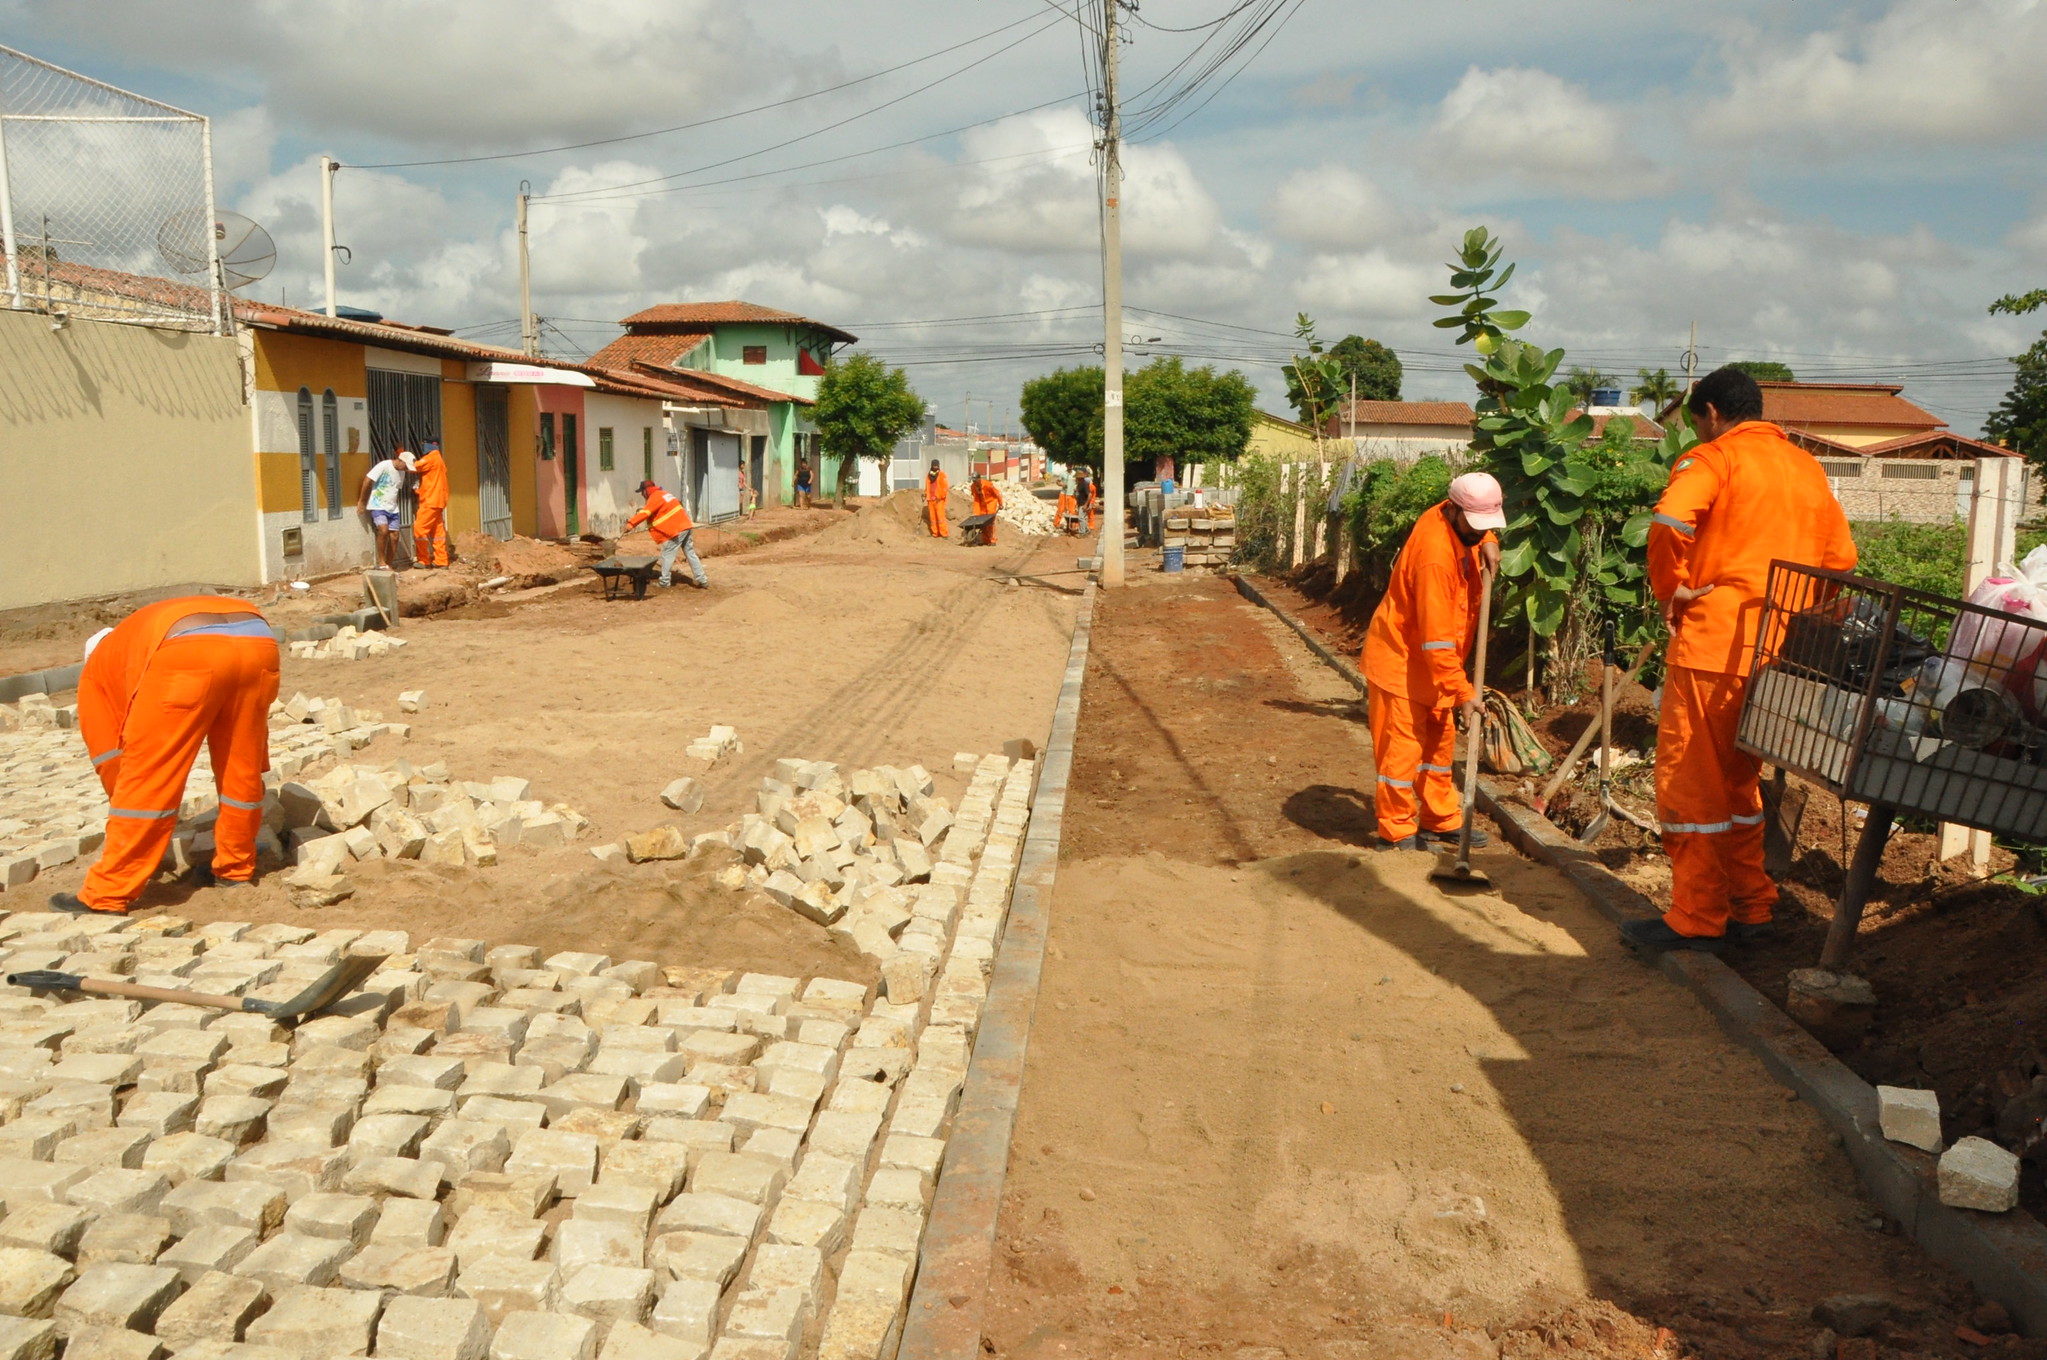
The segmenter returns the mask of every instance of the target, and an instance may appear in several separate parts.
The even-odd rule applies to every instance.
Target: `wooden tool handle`
[[[199,993],[154,987],[95,978],[80,978],[77,990],[88,993],[150,1001],[192,1005],[239,1012],[244,1009],[244,999],[237,996]]]
[[[1483,713],[1466,733],[1467,745],[1465,762],[1463,799],[1464,819],[1460,848],[1460,858],[1468,859],[1471,830],[1471,813],[1475,806],[1479,758],[1483,743]],[[1485,693],[1485,678],[1493,575],[1489,568],[1482,571],[1478,627],[1475,647],[1473,680],[1475,701],[1482,706]]]
[[[1599,730],[1596,725],[1589,723],[1569,751],[1535,804],[1538,811],[1544,811],[1549,803],[1556,795]],[[1652,654],[1655,644],[1651,642],[1643,645],[1630,669],[1623,676],[1620,683],[1624,685],[1636,679]]]

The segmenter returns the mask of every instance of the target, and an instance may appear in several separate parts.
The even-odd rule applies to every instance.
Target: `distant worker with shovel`
[[[78,895],[53,895],[52,908],[73,913],[125,914],[158,871],[175,829],[187,782],[202,743],[209,747],[219,803],[211,874],[215,887],[247,886],[253,879],[268,767],[268,711],[280,688],[276,637],[266,619],[245,600],[198,595],[145,606],[88,640],[78,688],[78,728],[110,801],[103,849]]]
[[[424,453],[415,461],[414,471],[418,478],[417,503],[413,533],[413,558],[418,567],[446,568],[451,564],[446,526],[446,510],[449,500],[448,471],[437,440],[427,440]]]
[[[1658,731],[1654,779],[1662,844],[1672,863],[1671,909],[1661,918],[1628,921],[1620,927],[1624,941],[1648,955],[1678,948],[1719,952],[1728,940],[1742,941],[1770,932],[1779,889],[1764,870],[1764,814],[1757,758],[1737,749],[1736,736],[1773,559],[1831,570],[1851,570],[1858,558],[1844,513],[1815,457],[1789,442],[1778,426],[1762,421],[1762,391],[1750,375],[1728,366],[1708,375],[1693,388],[1686,405],[1701,442],[1679,458],[1652,520],[1648,548],[1651,587],[1671,631]]]
[[[693,521],[679,499],[651,480],[642,480],[638,489],[646,499],[645,505],[625,522],[624,531],[628,532],[645,522],[659,551],[661,570],[659,583],[663,588],[671,587],[674,564],[678,551],[684,554],[697,589],[708,589],[708,581],[700,559],[693,545]]]
[[[1447,499],[1426,511],[1416,522],[1393,567],[1389,585],[1370,622],[1361,660],[1368,687],[1369,719],[1377,781],[1373,801],[1380,849],[1426,850],[1428,842],[1457,843],[1464,817],[1452,772],[1458,722],[1468,722],[1475,742],[1483,715],[1465,667],[1474,642],[1482,585],[1500,561],[1494,531],[1505,527],[1502,489],[1491,474],[1471,471],[1452,480]],[[1482,845],[1489,839],[1474,826],[1471,843]]]
[[[996,518],[1003,507],[1002,496],[989,478],[977,473],[970,485],[973,515],[977,518],[986,516],[986,522],[979,526],[981,533],[981,543],[985,546],[994,546],[996,542]]]
[[[930,464],[925,491],[927,526],[931,537],[946,538],[950,536],[947,519],[947,503],[949,495],[949,481],[942,469],[939,460],[933,459]]]

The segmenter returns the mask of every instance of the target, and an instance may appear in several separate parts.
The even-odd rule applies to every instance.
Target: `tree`
[[[1615,381],[1595,367],[1589,368],[1574,366],[1568,370],[1563,385],[1581,406],[1591,406],[1594,390],[1615,387]]]
[[[1105,393],[1104,369],[1092,366],[1062,369],[1024,383],[1020,399],[1021,419],[1026,430],[1051,460],[1070,466],[1099,467],[1099,445],[1091,441],[1091,431],[1099,428]]]
[[[1330,347],[1329,353],[1339,366],[1338,399],[1347,401],[1351,395],[1351,378],[1356,378],[1355,394],[1358,400],[1401,401],[1402,365],[1396,353],[1381,342],[1352,334]]]
[[[1317,428],[1351,396],[1353,376],[1357,400],[1401,400],[1402,367],[1396,353],[1378,341],[1351,334],[1327,349],[1317,340],[1314,320],[1304,313],[1297,315],[1295,334],[1307,350],[1283,367],[1289,401],[1302,422]]]
[[[1737,360],[1725,365],[1746,373],[1758,381],[1796,382],[1795,374],[1789,367],[1777,361]]]
[[[2023,354],[2015,357],[2014,382],[2003,400],[1983,423],[1987,438],[2019,452],[2032,462],[2047,463],[2047,331]],[[2020,296],[2006,295],[1989,306],[1990,314],[2025,315],[2047,305],[2047,290],[2037,289]]]
[[[925,402],[911,388],[904,370],[890,367],[872,354],[856,353],[826,362],[811,417],[819,432],[822,453],[841,459],[835,499],[842,505],[860,459],[882,460],[892,457],[895,445],[923,422]]]
[[[1130,375],[1126,384],[1125,459],[1157,466],[1164,459],[1204,463],[1230,462],[1241,456],[1250,436],[1256,391],[1240,371],[1217,372],[1211,365],[1188,369],[1180,357],[1159,357]],[[1098,419],[1092,432],[1099,456],[1102,427]]]
[[[1638,369],[1637,382],[1630,390],[1629,399],[1635,402],[1649,402],[1658,411],[1682,394],[1681,384],[1662,367],[1652,371],[1645,368]]]

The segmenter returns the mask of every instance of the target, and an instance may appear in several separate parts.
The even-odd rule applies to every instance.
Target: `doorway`
[[[478,462],[479,514],[483,532],[501,541],[512,538],[512,514],[509,497],[509,425],[507,388],[498,384],[477,385]]]
[[[750,438],[749,483],[755,494],[757,506],[767,504],[764,493],[767,437],[755,435]]]
[[[565,411],[561,416],[562,424],[561,458],[564,492],[564,516],[565,536],[572,539],[581,535],[578,507],[580,483],[581,450],[577,414]]]
[[[436,376],[370,368],[367,397],[372,463],[391,458],[400,447],[418,454],[428,442],[441,439],[441,380]],[[410,558],[411,531],[417,507],[416,491],[409,479],[400,497],[400,522],[395,557]]]

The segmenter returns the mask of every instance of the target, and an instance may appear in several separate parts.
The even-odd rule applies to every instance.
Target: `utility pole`
[[[1696,345],[1697,324],[1695,319],[1690,326],[1690,340],[1683,356],[1683,361],[1686,378],[1685,390],[1688,397],[1694,385],[1698,356]]]
[[[336,317],[336,242],[333,203],[333,186],[334,176],[339,167],[338,161],[324,153],[321,157],[321,202],[323,225],[325,301],[325,315]]]
[[[1104,450],[1105,522],[1100,549],[1100,583],[1107,588],[1124,585],[1124,396],[1122,350],[1122,260],[1120,225],[1120,111],[1118,103],[1119,9],[1124,0],[1108,0],[1104,7],[1104,134],[1102,147],[1104,161],[1103,248],[1104,298]]]
[[[516,201],[516,219],[519,261],[522,350],[529,357],[538,357],[540,352],[537,322],[532,309],[530,283],[530,264],[528,226],[528,207],[530,183],[522,181]]]

